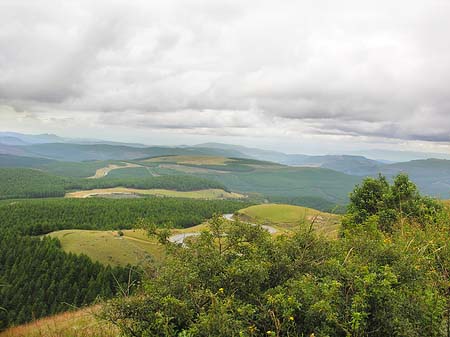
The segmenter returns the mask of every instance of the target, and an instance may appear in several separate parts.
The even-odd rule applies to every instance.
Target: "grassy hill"
[[[340,217],[337,215],[318,211],[314,209],[292,205],[278,204],[263,204],[249,207],[238,211],[238,215],[242,220],[262,224],[268,224],[273,226],[282,230],[292,230],[301,226],[313,226],[314,229],[330,237],[336,237],[340,224]]]
[[[56,231],[48,234],[48,236],[60,239],[62,249],[67,252],[78,254],[84,254],[91,258],[93,261],[97,261],[105,265],[117,266],[136,265],[146,267],[150,264],[158,264],[164,261],[166,255],[164,246],[158,243],[157,239],[153,237],[148,237],[147,233],[143,230],[137,229],[130,229],[126,230],[122,230],[123,236],[119,236],[117,231],[79,230],[66,230]],[[172,235],[202,231],[206,228],[205,223],[190,228],[180,229],[172,229]]]
[[[88,256],[93,260],[104,264],[108,264],[113,266],[140,265],[162,260],[164,252],[162,247],[158,244],[156,240],[147,238],[143,233],[137,237],[133,230],[122,230],[123,236],[119,236],[116,231],[75,230],[62,230],[50,233],[49,236],[60,239],[61,247],[67,252],[78,254],[84,254]]]

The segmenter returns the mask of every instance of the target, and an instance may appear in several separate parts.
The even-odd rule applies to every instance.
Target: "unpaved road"
[[[113,170],[119,169],[130,168],[143,167],[140,165],[129,163],[127,163],[123,162],[127,165],[123,166],[118,165],[114,164],[111,164],[106,167],[101,168],[96,170],[96,174],[93,176],[86,178],[89,179],[97,179],[105,177]]]
[[[198,236],[202,233],[199,232],[186,232],[188,233],[183,233],[174,235],[168,238],[169,241],[173,243],[184,245],[184,240],[189,237]],[[260,226],[271,234],[275,234],[278,230],[271,226],[263,225]],[[223,218],[230,221],[235,221],[233,218],[233,214],[225,214],[224,213]],[[250,225],[257,226],[258,224],[249,223],[252,224]]]

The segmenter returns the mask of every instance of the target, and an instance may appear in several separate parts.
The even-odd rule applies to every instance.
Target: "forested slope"
[[[156,224],[170,223],[176,227],[189,227],[200,223],[215,213],[232,213],[249,205],[249,203],[227,200],[205,200],[166,198],[120,199],[50,199],[28,200],[4,201],[0,203],[0,230],[7,228],[15,230],[23,234],[36,235],[45,234],[52,231],[66,229],[99,229],[104,230],[132,228],[139,218],[144,218]]]
[[[5,309],[0,311],[0,330],[10,325],[23,323],[29,321],[33,318],[37,318],[68,310],[91,303],[99,296],[106,299],[117,293],[120,287],[126,287],[129,274],[128,269],[106,267],[98,263],[94,263],[87,257],[64,253],[60,248],[59,241],[48,238],[44,239],[20,236],[16,233],[7,232],[3,230],[0,236],[0,307]],[[132,275],[132,279],[136,279],[137,275]]]
[[[0,199],[63,197],[67,191],[79,189],[84,190],[115,187],[119,186],[140,189],[164,189],[182,191],[189,191],[207,189],[221,189],[226,190],[226,187],[220,182],[199,177],[189,176],[171,176],[149,177],[141,179],[137,178],[119,179],[110,179],[106,178],[96,179],[80,179],[56,176],[38,170],[21,168],[0,168]]]

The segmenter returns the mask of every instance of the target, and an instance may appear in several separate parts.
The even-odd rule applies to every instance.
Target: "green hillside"
[[[129,199],[108,199],[102,198],[68,199],[61,198],[49,199],[19,200],[4,200],[0,202],[0,230],[7,228],[26,234],[35,235],[45,234],[53,231],[67,229],[86,229],[105,230],[128,229],[133,227],[139,219],[143,218],[157,225],[170,224],[175,227],[181,228],[196,225],[211,217],[215,213],[232,213],[251,204],[245,202],[228,200],[200,200],[194,199],[160,198]]]
[[[340,217],[336,215],[319,211],[314,209],[292,205],[278,204],[264,204],[247,207],[238,211],[238,214],[241,219],[254,223],[274,225],[277,228],[292,230],[301,227],[305,228],[312,225],[314,229],[330,237],[336,237],[339,227],[340,221]]]
[[[450,160],[438,159],[427,159],[425,160],[417,160],[401,163],[397,163],[384,166],[381,170],[381,173],[391,178],[400,173],[403,172],[407,173],[413,182],[417,184],[422,193],[446,199],[446,198],[450,198]]]
[[[0,154],[0,168],[12,168],[16,167],[21,168],[33,168],[53,174],[61,176],[80,178],[89,177],[95,175],[96,171],[111,164],[122,166],[127,165],[124,162],[112,160],[107,161],[93,160],[95,161],[72,162],[61,161],[36,157],[29,157]]]
[[[173,155],[196,155],[241,156],[239,152],[231,150],[213,149],[197,147],[160,147],[156,146],[150,147],[138,147],[122,145],[96,144],[49,143],[43,144],[35,144],[23,146],[15,146],[14,148],[31,157],[40,157],[65,161],[109,160],[129,160],[139,158]]]
[[[10,155],[4,154],[0,154],[0,167],[17,167],[28,168],[39,167],[45,165],[51,164],[56,162],[50,159],[40,158],[21,156]]]
[[[132,236],[126,234],[131,231],[123,230],[123,236],[119,236],[117,232],[109,231],[81,230],[71,230],[52,231],[48,236],[59,240],[64,251],[79,255],[84,254],[91,258],[93,261],[97,261],[105,265],[119,266],[134,265],[142,265],[146,266],[150,263],[161,260],[164,253],[163,247],[158,243],[156,239],[149,239],[144,236],[138,239]]]
[[[212,189],[227,190],[225,186],[221,183],[213,180],[209,180],[201,177],[176,175],[174,176],[160,176],[154,177],[150,176],[143,179],[136,178],[112,179],[108,178],[92,179],[83,179],[69,178],[57,176],[34,169],[16,168],[0,168],[0,199],[29,198],[63,197],[67,191],[76,190],[86,190],[122,187],[145,190],[154,189],[162,189],[178,191],[192,191]]]
[[[290,167],[273,163],[248,159],[213,157],[173,156],[175,157],[160,157],[138,162],[143,165],[151,164],[153,169],[155,167],[168,169],[217,181],[225,185],[231,190],[243,193],[258,193],[270,199],[285,198],[286,202],[290,198],[298,198],[305,197],[319,206],[323,205],[323,209],[332,209],[331,205],[347,203],[349,193],[355,184],[359,182],[361,178],[348,175],[327,169],[304,167]]]
[[[23,198],[32,198],[53,197],[64,196],[65,192],[65,181],[63,178],[51,175],[47,173],[36,170],[16,168],[0,168],[0,199]]]

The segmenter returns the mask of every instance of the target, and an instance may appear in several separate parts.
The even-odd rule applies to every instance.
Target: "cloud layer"
[[[4,111],[17,111],[17,117],[49,123],[70,123],[75,120],[106,126],[127,126],[133,128],[225,136],[286,137],[305,135],[328,137],[368,137],[383,140],[395,139],[425,141],[450,142],[450,19],[450,3],[446,0],[321,1],[211,1],[207,0],[123,1],[33,1],[3,0],[0,12],[0,101]]]

